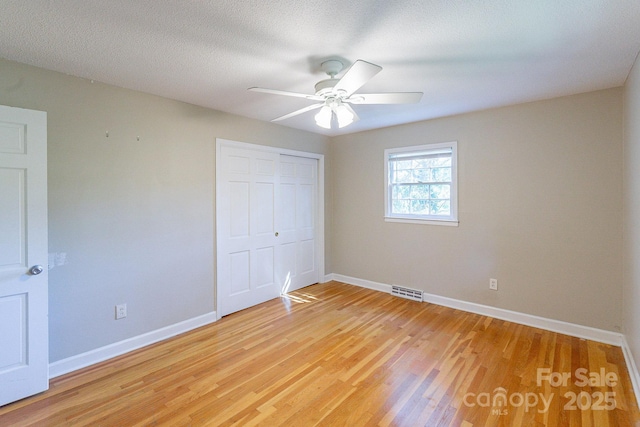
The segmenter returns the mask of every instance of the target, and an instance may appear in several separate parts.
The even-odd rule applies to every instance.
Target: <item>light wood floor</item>
[[[616,427],[640,425],[640,416],[620,348],[584,340],[430,304],[415,302],[356,287],[333,282],[306,288],[289,295],[228,316],[215,323],[109,361],[52,380],[50,391],[0,408],[0,426],[58,426],[71,425],[116,426],[284,425],[293,427],[319,425],[342,426],[575,426]],[[616,386],[580,385],[583,377],[602,372],[617,376]],[[552,387],[547,380],[538,381],[538,368],[547,368],[550,375],[572,375],[565,386]]]

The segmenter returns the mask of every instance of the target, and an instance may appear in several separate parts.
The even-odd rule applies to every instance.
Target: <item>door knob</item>
[[[275,237],[278,237],[279,235],[279,233],[277,232],[275,232]]]
[[[43,267],[40,265],[34,265],[29,269],[29,273],[32,275],[38,275],[43,272]]]

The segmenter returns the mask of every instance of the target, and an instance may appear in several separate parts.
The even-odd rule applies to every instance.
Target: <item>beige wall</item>
[[[416,288],[438,295],[618,332],[621,324],[622,234],[622,89],[611,89],[597,92],[491,110],[332,138],[332,180],[334,198],[332,248],[333,272],[361,279]],[[449,141],[458,141],[459,179],[459,227],[390,223],[383,221],[383,150],[387,148]],[[498,278],[499,292],[488,290],[489,278]]]
[[[48,116],[49,253],[67,253],[67,263],[50,270],[50,358],[53,362],[214,311],[214,192],[215,137],[319,153],[328,154],[328,141],[325,137],[223,113],[11,62],[0,59],[0,104],[46,111]],[[114,321],[114,305],[125,302],[128,306],[128,318]],[[329,194],[325,206],[331,210]]]
[[[622,321],[622,169],[623,89],[614,89],[423,122],[340,137],[328,138],[6,61],[0,59],[0,104],[48,111],[49,144],[49,197],[50,253],[66,253],[68,263],[50,270],[50,317],[52,362],[213,311],[215,137],[326,154],[326,272],[422,289],[430,293],[609,330],[618,331]],[[383,222],[383,159],[384,148],[458,140],[459,160],[459,228]],[[639,321],[634,316],[640,303],[640,286],[627,267],[624,324],[640,353]],[[626,90],[627,104],[639,111],[638,66]],[[114,304],[127,302],[130,315],[123,321],[113,321]],[[636,212],[626,207],[627,224],[635,228]],[[499,292],[487,290],[490,276],[499,279]],[[640,156],[626,160],[628,179]],[[626,136],[626,149],[634,149],[639,138]],[[628,185],[624,194],[640,194]],[[627,266],[640,262],[634,254]]]
[[[625,255],[623,297],[623,331],[634,356],[636,366],[640,366],[640,59],[636,59],[636,63],[632,69],[625,86],[624,123],[624,250]]]

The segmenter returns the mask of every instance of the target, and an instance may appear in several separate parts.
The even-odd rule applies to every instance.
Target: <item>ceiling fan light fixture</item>
[[[317,125],[323,128],[327,129],[331,129],[331,123],[333,112],[331,108],[325,105],[320,110],[315,116],[315,120]]]
[[[343,105],[339,105],[335,110],[336,115],[338,122],[338,128],[342,128],[351,124],[354,120],[354,115]]]
[[[356,94],[355,92],[383,69],[379,66],[362,60],[355,61],[340,79],[336,77],[343,67],[343,62],[333,59],[322,62],[321,68],[330,77],[319,82],[315,86],[315,95],[255,87],[248,88],[249,90],[271,94],[302,98],[318,102],[271,120],[275,121],[284,120],[313,110],[321,109],[314,117],[317,125],[325,129],[331,129],[335,120],[336,124],[332,127],[343,128],[360,119],[350,104],[406,104],[419,102],[422,96],[422,92],[397,92]]]

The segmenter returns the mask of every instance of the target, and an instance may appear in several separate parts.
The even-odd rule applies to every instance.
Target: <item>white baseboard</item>
[[[621,346],[622,342],[622,334],[567,322],[537,316],[489,306],[423,293],[423,298],[425,302],[429,302],[435,304],[483,315],[520,324],[538,328],[567,335],[617,346]]]
[[[216,312],[211,312],[206,314],[137,336],[58,361],[49,364],[49,377],[52,378],[89,366],[146,346],[214,322],[217,320]]]
[[[566,322],[513,311],[440,296],[423,292],[424,301],[430,303],[508,321],[581,338],[618,346],[622,346],[623,334]],[[330,278],[337,281],[370,289],[390,293],[391,285],[351,277],[333,273]]]
[[[621,346],[631,381],[638,405],[640,408],[640,374],[625,336],[622,334],[622,344]]]
[[[332,280],[333,280],[333,274],[327,274],[320,279],[320,283],[326,283]]]
[[[353,278],[355,277],[346,276],[338,274],[331,274],[331,280],[339,281],[340,282],[358,286],[369,289],[383,292],[390,293],[391,291],[391,285],[375,282],[363,279]]]

